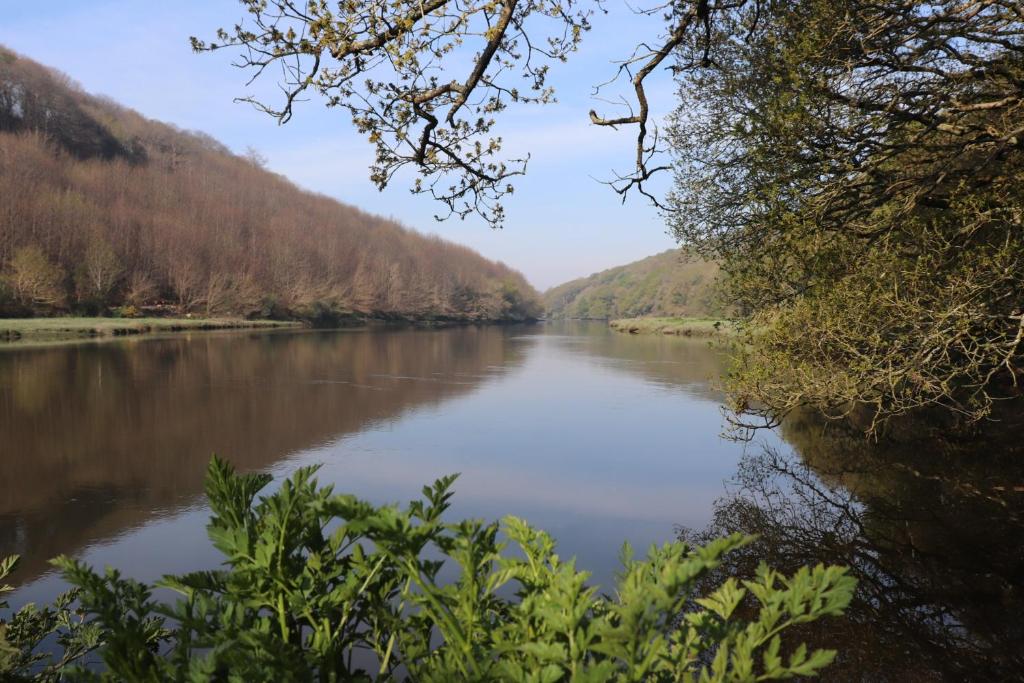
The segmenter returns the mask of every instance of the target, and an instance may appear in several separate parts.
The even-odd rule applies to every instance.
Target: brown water
[[[111,564],[142,580],[218,564],[206,538],[202,477],[212,451],[246,470],[264,470],[283,478],[301,464],[323,463],[320,479],[379,503],[414,499],[423,484],[447,473],[460,472],[452,516],[522,516],[553,533],[563,556],[574,554],[604,587],[611,583],[622,541],[641,547],[671,539],[683,525],[693,534],[742,530],[762,534],[758,554],[783,568],[820,561],[853,564],[862,581],[861,596],[844,625],[808,634],[826,644],[841,632],[845,654],[832,680],[1011,680],[1024,669],[1024,597],[1024,486],[1016,438],[940,445],[914,437],[873,445],[807,418],[791,420],[779,433],[763,433],[748,445],[724,439],[720,397],[710,381],[722,372],[724,357],[702,341],[621,335],[596,322],[451,329],[203,334],[0,351],[0,556],[18,552],[24,559],[12,604],[50,600],[63,586],[46,561],[58,553],[76,554],[96,565]],[[739,557],[734,570],[750,570]]]

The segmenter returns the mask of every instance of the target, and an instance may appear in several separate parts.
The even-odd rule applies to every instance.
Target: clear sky
[[[381,194],[369,181],[367,168],[373,152],[368,143],[352,130],[346,111],[327,109],[317,97],[301,105],[292,121],[284,126],[232,98],[252,94],[272,99],[276,85],[271,78],[246,87],[247,73],[231,66],[232,53],[192,54],[188,41],[190,34],[211,39],[217,27],[232,26],[245,14],[237,0],[50,0],[46,2],[0,0],[0,44],[68,74],[89,92],[105,95],[149,117],[207,133],[240,153],[251,145],[269,159],[268,167],[304,187],[466,245],[520,270],[540,289],[662,251],[675,245],[655,211],[636,198],[622,205],[618,196],[597,180],[611,178],[613,169],[629,170],[635,131],[598,128],[588,123],[588,109],[617,114],[592,96],[592,85],[609,79],[615,68],[611,61],[628,55],[638,39],[651,39],[651,20],[633,15],[620,0],[608,3],[609,14],[594,17],[594,29],[584,37],[583,46],[568,64],[554,66],[549,81],[557,88],[559,103],[542,107],[527,105],[510,109],[499,125],[508,152],[526,150],[532,154],[528,175],[517,180],[515,195],[505,203],[508,216],[504,230],[491,230],[479,219],[436,221],[432,217],[441,208],[427,197],[410,195],[407,184],[398,181]],[[664,76],[648,90],[662,112],[672,105],[671,82]]]

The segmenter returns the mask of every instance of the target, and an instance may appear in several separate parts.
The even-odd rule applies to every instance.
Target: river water
[[[408,501],[437,476],[460,472],[450,518],[520,516],[554,534],[561,556],[575,555],[601,587],[611,588],[623,540],[638,548],[674,539],[740,530],[762,535],[755,554],[737,558],[731,570],[742,573],[763,556],[784,570],[819,561],[852,565],[863,586],[847,620],[805,636],[844,649],[834,680],[968,680],[975,675],[1009,681],[1023,670],[1024,477],[1019,476],[1020,448],[1004,440],[944,443],[912,437],[875,445],[803,415],[746,443],[723,438],[722,396],[714,387],[727,362],[723,353],[698,340],[620,335],[595,322],[528,326],[218,333],[0,350],[0,555],[22,554],[12,605],[48,601],[64,587],[46,561],[59,553],[75,554],[98,566],[110,564],[143,581],[219,563],[204,533],[203,469],[214,451],[244,470],[262,470],[283,478],[300,465],[322,464],[318,479],[377,503]]]

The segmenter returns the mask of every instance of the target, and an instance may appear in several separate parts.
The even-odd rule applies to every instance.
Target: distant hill
[[[208,136],[150,120],[107,99],[87,95],[67,77],[0,47],[0,315],[104,312],[112,309],[187,312],[323,319],[353,314],[383,317],[474,320],[524,319],[541,315],[540,297],[522,275],[465,247],[422,234],[322,196],[303,191],[284,178],[264,170],[259,155],[237,156]]]
[[[717,300],[715,284],[719,269],[717,265],[691,257],[679,250],[674,249],[622,266],[607,270],[551,288],[543,295],[546,313],[548,318],[576,318],[607,319],[649,316],[670,317],[718,317],[725,313],[723,304]]]

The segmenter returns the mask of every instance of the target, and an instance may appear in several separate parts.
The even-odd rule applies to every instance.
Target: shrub
[[[6,275],[7,283],[17,299],[25,306],[60,307],[65,303],[65,294],[63,284],[64,275],[59,266],[51,262],[43,251],[38,246],[26,246],[16,251],[9,265],[9,270]]]
[[[786,578],[763,566],[754,581],[727,580],[707,596],[692,589],[730,553],[753,540],[738,534],[695,548],[679,542],[651,548],[645,560],[634,559],[627,546],[615,596],[603,596],[587,584],[588,574],[555,554],[552,537],[511,516],[500,524],[477,521],[444,522],[454,476],[437,481],[406,507],[377,506],[317,485],[314,468],[303,468],[271,495],[256,498],[271,478],[263,474],[238,474],[216,457],[208,468],[207,491],[213,515],[207,530],[213,543],[225,555],[225,569],[165,577],[157,586],[172,589],[184,596],[174,604],[156,603],[149,588],[109,568],[103,576],[69,557],[54,560],[77,591],[87,624],[103,634],[102,656],[107,673],[75,672],[85,678],[142,681],[194,680],[272,681],[312,680],[513,681],[761,681],[815,674],[832,661],[835,652],[784,645],[780,634],[790,626],[841,613],[850,600],[855,581],[842,568],[817,566]],[[450,582],[440,576],[457,569]]]
[[[116,307],[112,310],[114,317],[123,318],[136,318],[141,317],[141,311],[133,304],[127,304],[122,306]]]

